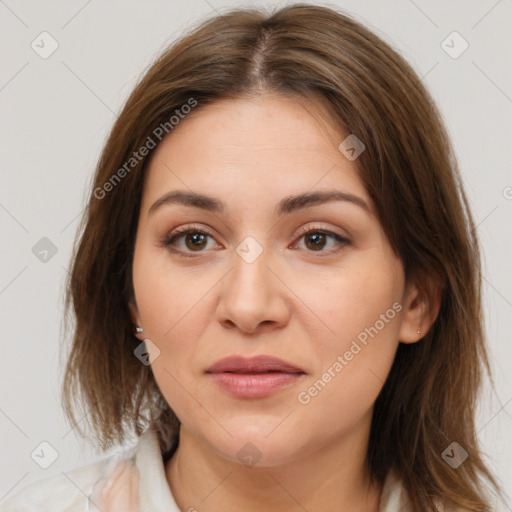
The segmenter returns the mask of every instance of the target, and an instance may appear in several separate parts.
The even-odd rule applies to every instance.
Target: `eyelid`
[[[195,257],[194,251],[184,251],[173,246],[173,242],[182,236],[191,233],[201,233],[211,237],[211,238],[215,240],[215,236],[209,228],[204,227],[204,225],[190,224],[176,228],[164,236],[163,240],[160,241],[160,246],[165,247],[175,253],[177,253],[186,257]],[[199,254],[206,251],[197,251],[197,255],[201,255]]]
[[[352,244],[350,235],[343,235],[318,223],[311,223],[300,227],[298,231],[293,235],[294,241],[289,247],[295,247],[305,235],[314,232],[319,232],[332,237],[338,241],[338,247],[325,251],[308,251],[306,252],[316,253],[320,256],[329,256],[346,246]],[[186,257],[196,257],[201,255],[201,253],[206,253],[209,251],[184,251],[173,246],[173,242],[183,235],[190,233],[202,233],[209,236],[217,242],[214,235],[211,230],[203,225],[195,224],[190,224],[176,228],[166,235],[161,242],[162,246],[166,247],[173,252]]]
[[[314,223],[314,222],[300,227],[298,231],[294,236],[295,237],[299,236],[303,236],[311,232],[315,232],[317,231],[332,235],[339,238],[347,241],[351,241],[352,236],[347,233],[343,234],[338,232],[331,228],[321,224],[322,223]]]
[[[165,236],[164,241],[166,241],[172,238],[177,235],[186,233],[191,231],[195,232],[199,232],[207,234],[210,236],[214,237],[213,233],[211,232],[209,228],[203,225],[193,224],[184,225],[174,229],[169,233]]]
[[[326,257],[331,256],[337,253],[345,247],[352,245],[352,237],[349,235],[344,235],[319,224],[311,224],[303,226],[299,229],[299,233],[295,235],[296,242],[292,243],[292,248],[299,244],[302,238],[310,233],[322,233],[333,238],[337,241],[337,247],[331,249],[326,251],[305,251],[309,254],[316,254],[316,257]]]

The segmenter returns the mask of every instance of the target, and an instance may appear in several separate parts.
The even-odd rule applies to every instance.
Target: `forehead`
[[[207,138],[206,142],[227,148],[243,147],[247,151],[253,150],[262,151],[277,148],[284,150],[321,150],[331,146],[337,147],[341,137],[341,130],[329,114],[327,108],[319,100],[292,96],[261,95],[249,98],[223,99],[203,106],[199,106],[183,119],[162,143],[172,144],[171,139],[190,142],[196,137]],[[198,152],[203,146],[200,139],[196,139]]]
[[[273,192],[281,194],[285,190],[290,193],[301,193],[318,185],[324,187],[341,187],[367,198],[364,188],[359,179],[355,165],[338,150],[338,146],[345,136],[342,130],[329,115],[325,105],[316,100],[296,97],[266,96],[252,98],[224,99],[203,106],[199,106],[182,120],[157,147],[147,170],[145,192],[153,200],[173,187],[188,187],[195,191],[222,192],[226,195],[243,193],[249,196],[258,189],[267,197]]]

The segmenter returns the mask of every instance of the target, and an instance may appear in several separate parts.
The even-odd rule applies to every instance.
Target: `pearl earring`
[[[418,335],[421,334],[421,331],[418,327],[417,333]]]
[[[137,333],[141,333],[143,332],[143,328],[142,328],[139,326],[135,326],[135,332]]]

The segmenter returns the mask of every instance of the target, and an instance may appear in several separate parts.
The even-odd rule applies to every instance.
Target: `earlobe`
[[[129,300],[128,306],[132,323],[138,325],[140,320],[139,318],[139,314],[138,309],[133,300]]]
[[[143,340],[142,334],[144,330],[141,325],[139,312],[137,307],[131,299],[128,304],[131,319],[133,326],[133,333],[138,339]]]
[[[406,288],[403,304],[403,311],[399,336],[399,341],[408,344],[417,342],[424,338],[434,323],[438,315],[441,303],[441,287],[430,282],[427,286],[421,286],[415,282]]]

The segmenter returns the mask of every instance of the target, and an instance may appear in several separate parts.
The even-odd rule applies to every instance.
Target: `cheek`
[[[214,276],[187,271],[174,266],[169,265],[168,257],[162,251],[157,255],[142,251],[134,257],[133,277],[136,300],[141,317],[147,336],[158,345],[164,346],[170,344],[175,340],[180,340],[182,345],[187,345],[187,340],[193,339],[194,333],[199,331],[202,323],[209,317],[204,311],[207,292],[215,283]]]
[[[197,341],[211,316],[207,314],[208,303],[206,293],[211,285],[199,276],[191,276],[182,271],[168,268],[163,269],[157,265],[147,265],[136,267],[134,261],[134,285],[139,311],[145,331],[144,335],[158,347],[158,357],[151,363],[151,370],[166,402],[181,418],[194,417],[201,414],[200,408],[196,409],[197,403],[189,395],[192,391],[191,379],[195,378],[194,371],[198,371],[193,361],[197,350]]]
[[[391,367],[398,344],[400,321],[402,280],[401,267],[390,260],[384,265],[378,261],[359,263],[357,268],[348,266],[329,281],[329,285],[322,288],[316,286],[310,297],[316,314],[329,329],[316,333],[314,351],[318,362],[314,374],[303,389],[307,395],[302,402],[315,401],[320,408],[334,403],[343,409],[347,407],[364,410],[370,407],[382,387]]]
[[[298,294],[307,297],[307,305],[323,323],[322,336],[319,331],[316,338],[323,352],[331,353],[348,347],[353,339],[362,333],[362,339],[365,332],[376,324],[379,331],[379,339],[395,339],[398,334],[399,320],[397,309],[401,309],[399,301],[402,295],[403,283],[399,267],[392,264],[383,265],[378,261],[371,261],[369,257],[367,261],[361,261],[356,265],[349,265],[337,272],[330,274],[329,279],[324,280],[325,285],[321,286],[315,285],[298,289]]]
[[[173,268],[160,258],[151,258],[141,253],[139,259],[134,258],[134,273],[133,278],[137,304],[146,335],[156,346],[158,355],[150,366],[158,386],[168,404],[181,417],[193,417],[202,413],[196,401],[191,399],[188,394],[193,392],[193,381],[200,370],[197,365],[197,341],[205,330],[212,317],[208,292],[218,280],[215,276],[183,271],[183,269]]]

